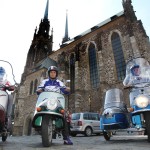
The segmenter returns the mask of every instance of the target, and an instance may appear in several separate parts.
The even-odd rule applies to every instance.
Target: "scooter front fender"
[[[48,115],[52,117],[53,118],[62,118],[64,121],[64,119],[63,115],[55,112],[50,112],[40,111],[42,112],[37,112],[34,116],[33,118],[32,125],[34,128],[38,128],[41,127],[42,118],[44,115]]]
[[[150,112],[150,108],[146,109],[144,109],[134,110],[132,113],[132,115],[140,114],[146,112]]]

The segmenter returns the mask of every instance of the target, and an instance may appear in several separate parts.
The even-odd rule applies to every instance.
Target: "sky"
[[[27,54],[31,44],[36,26],[39,27],[40,22],[44,15],[47,0],[0,0],[0,17],[1,21],[0,28],[0,60],[4,60],[10,62],[13,68],[13,72],[17,83],[20,83],[22,73],[23,73],[26,62]],[[68,13],[68,32],[71,39],[87,30],[92,27],[100,23],[123,10],[122,0],[49,0],[49,13],[48,17],[50,22],[50,31],[53,27],[53,39],[54,43],[53,46],[53,50],[59,49],[59,44],[61,43],[65,33],[66,9]],[[142,20],[142,22],[148,36],[150,37],[150,15],[149,11],[150,5],[150,0],[132,0],[132,4],[136,14],[138,20]],[[6,63],[0,61],[1,66],[5,67],[8,76],[8,80],[10,80],[13,84],[11,67]]]

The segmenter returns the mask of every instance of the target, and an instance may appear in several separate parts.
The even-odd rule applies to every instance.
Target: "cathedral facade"
[[[66,20],[66,28],[65,36],[62,43],[57,51],[53,51],[53,30],[51,30],[51,34],[49,34],[50,30],[50,23],[48,19],[48,0],[46,7],[44,17],[41,21],[38,30],[36,27],[30,48],[28,52],[26,63],[20,85],[16,91],[15,100],[15,115],[13,133],[15,135],[30,135],[32,132],[32,128],[31,124],[33,116],[37,97],[36,92],[37,87],[43,78],[47,78],[47,70],[50,65],[56,65],[59,69],[59,74],[58,78],[65,83],[67,79],[71,81],[68,86],[71,88],[71,93],[69,96],[65,96],[66,100],[66,108],[69,108],[72,112],[91,111],[93,112],[102,111],[105,97],[105,93],[108,89],[117,88],[123,90],[124,96],[124,101],[129,105],[128,96],[129,92],[128,89],[124,89],[122,83],[126,73],[126,63],[132,59],[138,57],[143,57],[149,61],[150,61],[150,46],[149,37],[147,36],[142,24],[141,20],[137,20],[132,4],[132,0],[123,0],[122,3],[123,7],[123,11],[92,27],[85,32],[71,39],[68,38],[67,27],[67,17]]]

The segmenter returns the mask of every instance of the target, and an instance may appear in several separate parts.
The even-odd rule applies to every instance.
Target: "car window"
[[[83,115],[83,119],[85,120],[89,120],[88,114],[86,113],[84,114]]]
[[[74,120],[79,120],[80,118],[80,114],[78,113],[74,113],[73,115],[72,113],[71,119]]]
[[[91,120],[99,120],[99,115],[97,114],[91,114]]]
[[[88,114],[88,119],[91,120],[92,120],[92,114]]]

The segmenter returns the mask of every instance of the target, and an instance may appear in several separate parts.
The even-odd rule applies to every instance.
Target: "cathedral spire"
[[[52,53],[53,41],[53,29],[51,35],[49,34],[50,26],[50,22],[48,18],[48,10],[49,0],[47,0],[47,4],[46,5],[44,17],[41,21],[39,25],[39,28],[36,27],[33,38],[30,48],[28,52],[26,63],[25,70],[24,69],[25,74],[31,73],[34,68],[35,68],[37,63],[41,62],[41,60],[46,59],[48,55]],[[22,76],[22,80],[23,82],[24,78],[25,75]]]
[[[50,23],[48,17],[48,12],[49,0],[47,0],[46,8],[45,9],[44,17],[45,18],[41,19],[41,22],[39,26],[39,30],[37,35],[40,36],[42,35],[43,37],[48,38],[49,38],[49,37]]]
[[[66,20],[65,31],[65,35],[62,41],[63,44],[65,42],[71,39],[68,37],[68,18],[67,9],[66,11]]]
[[[48,19],[48,12],[49,0],[47,0],[47,2],[44,15],[44,19]]]

